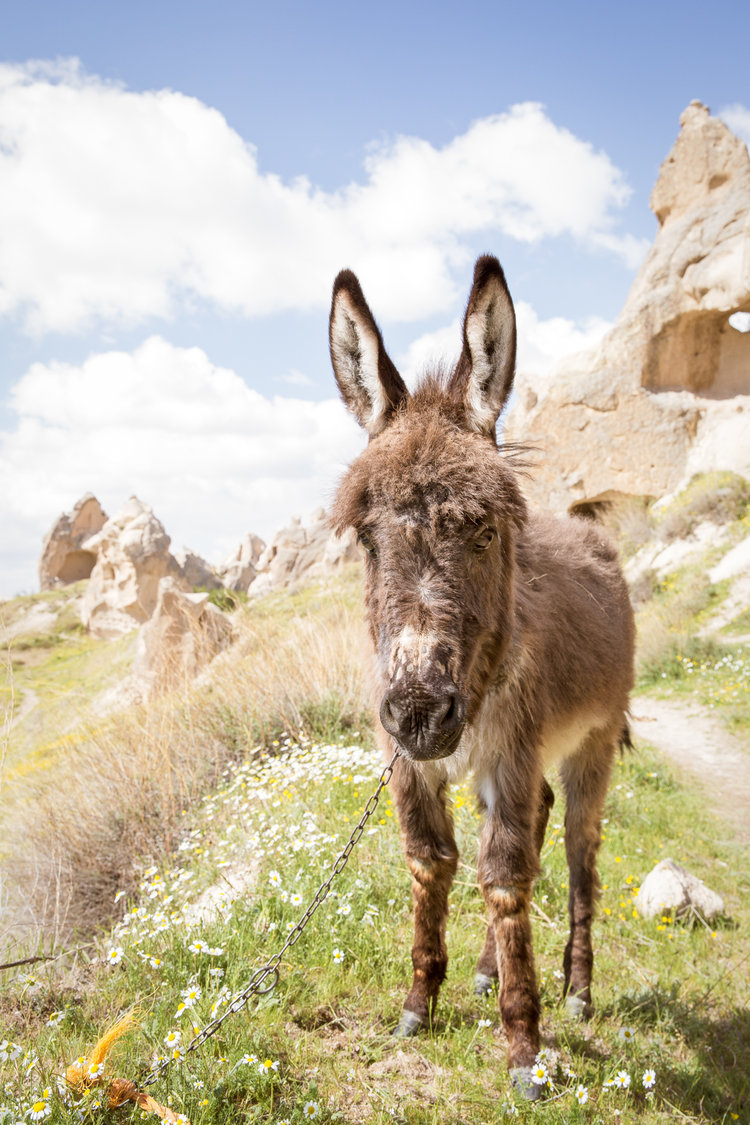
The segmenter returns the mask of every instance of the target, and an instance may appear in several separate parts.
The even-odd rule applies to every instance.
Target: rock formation
[[[71,511],[60,515],[44,539],[39,566],[40,590],[51,590],[89,577],[96,563],[96,552],[84,546],[85,542],[101,529],[107,518],[95,496],[89,491],[76,503]]]
[[[140,631],[134,669],[135,676],[143,682],[149,694],[182,686],[203,670],[213,657],[232,643],[234,632],[229,618],[209,602],[209,593],[187,592],[175,577],[167,576],[159,581],[157,602],[153,614]]]
[[[257,576],[248,591],[253,597],[297,584],[303,579],[306,581],[323,576],[338,569],[345,563],[360,557],[355,535],[351,531],[340,538],[331,533],[325,512],[322,508],[313,513],[308,526],[303,526],[297,516],[289,526],[276,534],[259,559]]]
[[[214,569],[203,558],[187,548],[182,548],[174,554],[182,576],[189,585],[194,588],[200,587],[206,590],[220,589],[223,584],[222,580]]]
[[[177,563],[169,551],[170,539],[150,507],[132,496],[119,512],[107,521],[98,533],[84,543],[84,549],[96,553],[97,561],[91,573],[82,604],[82,621],[93,634],[103,637],[116,637],[148,620],[156,607],[160,580],[169,575],[183,588],[189,589]]]
[[[746,145],[699,102],[692,102],[681,116],[682,132],[662,167],[650,201],[661,227],[634,283],[618,321],[593,351],[568,358],[549,376],[518,375],[518,400],[508,417],[503,439],[530,443],[540,450],[528,491],[536,503],[559,510],[588,506],[624,493],[655,498],[673,491],[695,472],[726,468],[750,476],[750,334],[736,330],[737,314],[750,312],[750,158]]]
[[[223,586],[230,591],[247,592],[248,588],[257,575],[259,562],[266,545],[262,539],[249,532],[242,541],[236,551],[217,568],[217,573]]]

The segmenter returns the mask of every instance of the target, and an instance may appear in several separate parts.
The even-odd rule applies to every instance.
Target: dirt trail
[[[695,702],[660,699],[640,696],[631,701],[632,728],[635,739],[650,743],[695,781],[703,792],[708,806],[728,820],[737,840],[750,845],[750,744],[729,731],[718,718]]]

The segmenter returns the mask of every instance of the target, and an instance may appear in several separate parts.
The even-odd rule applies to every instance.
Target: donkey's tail
[[[619,739],[619,746],[622,755],[625,751],[632,751],[635,749],[631,734],[631,729],[628,721],[626,717]]]

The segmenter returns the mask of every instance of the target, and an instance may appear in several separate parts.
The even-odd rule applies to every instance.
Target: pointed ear
[[[496,257],[486,255],[477,260],[463,328],[463,350],[454,377],[454,387],[463,393],[468,423],[471,429],[494,437],[495,424],[510,394],[514,381],[516,350],[516,325],[514,308],[502,269]]]
[[[400,375],[385,350],[381,334],[365,299],[357,277],[348,269],[338,274],[334,283],[329,329],[330,350],[334,372],[344,402],[360,424],[373,437],[383,430],[399,405],[408,395],[408,391]]]

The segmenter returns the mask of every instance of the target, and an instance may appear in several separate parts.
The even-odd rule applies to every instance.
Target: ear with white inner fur
[[[514,309],[502,269],[497,259],[489,254],[477,260],[463,328],[463,351],[456,374],[461,373],[468,424],[474,430],[494,437],[495,424],[511,392],[515,371],[516,347],[516,325]]]
[[[399,405],[409,395],[406,386],[385,350],[381,334],[364,297],[359,281],[352,271],[344,270],[339,273],[334,282],[329,331],[331,358],[335,375],[344,403],[372,438],[382,431]]]

